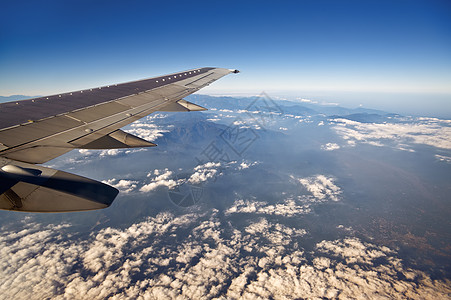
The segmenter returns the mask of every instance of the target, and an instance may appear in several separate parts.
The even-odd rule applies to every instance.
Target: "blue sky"
[[[228,76],[204,91],[210,93],[255,94],[264,90],[274,95],[322,97],[330,101],[337,97],[344,104],[382,108],[386,105],[402,108],[413,103],[418,109],[451,110],[451,5],[449,1],[325,1],[312,1],[118,1],[11,1],[2,4],[0,23],[0,95],[22,94],[29,95],[42,95],[143,78],[203,66],[214,66],[239,69],[243,72],[238,76]]]

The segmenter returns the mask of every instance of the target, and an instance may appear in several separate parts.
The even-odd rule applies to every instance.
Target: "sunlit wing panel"
[[[200,68],[142,80],[19,101],[0,104],[0,209],[36,212],[58,212],[92,210],[109,207],[119,191],[103,183],[76,175],[35,165],[46,162],[73,149],[103,149],[145,147],[151,147],[156,145],[120,130],[120,128],[155,111],[198,111],[206,109],[182,99],[229,73],[237,73],[237,70],[217,68]]]
[[[207,85],[227,74],[234,72],[234,70],[218,68],[201,68],[143,80],[56,95],[0,104],[0,156],[29,163],[44,163],[75,148],[80,148],[126,125],[155,111],[162,109]]]

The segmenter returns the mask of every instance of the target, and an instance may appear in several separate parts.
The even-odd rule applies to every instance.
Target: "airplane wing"
[[[0,209],[36,212],[55,212],[78,211],[106,208],[112,203],[118,192],[115,188],[94,180],[37,165],[48,161],[74,149],[104,149],[148,147],[156,145],[119,129],[155,111],[197,111],[206,109],[182,99],[230,73],[238,73],[238,70],[218,68],[200,68],[147,79],[54,95],[0,104]]]

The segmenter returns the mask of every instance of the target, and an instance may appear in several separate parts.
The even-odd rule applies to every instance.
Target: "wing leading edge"
[[[27,211],[52,212],[89,210],[108,207],[119,192],[108,185],[72,174],[37,166],[74,149],[107,149],[157,146],[152,143],[122,131],[120,128],[156,111],[198,111],[206,109],[182,99],[230,73],[238,73],[237,70],[218,68],[200,68],[142,80],[55,95],[0,104],[0,194],[0,209]]]

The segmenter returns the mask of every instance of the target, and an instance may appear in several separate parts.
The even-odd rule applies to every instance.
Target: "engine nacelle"
[[[91,179],[61,171],[36,165],[13,161],[9,161],[8,163],[0,168],[0,209],[33,212],[67,212],[92,210],[105,208],[111,205],[119,191],[108,185]]]

